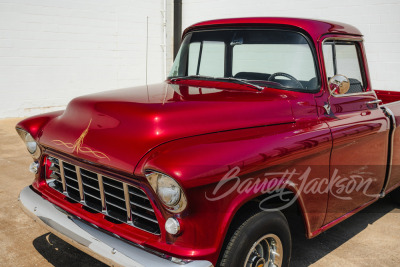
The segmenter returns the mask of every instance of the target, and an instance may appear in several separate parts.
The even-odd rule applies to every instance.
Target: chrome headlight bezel
[[[145,175],[151,186],[163,205],[170,211],[174,213],[178,213],[183,211],[187,205],[187,200],[182,188],[176,180],[167,175],[163,173],[151,170],[147,170]],[[167,195],[169,194],[174,194],[176,195]]]
[[[25,144],[28,151],[33,158],[33,159],[38,160],[42,154],[41,149],[39,145],[29,132],[20,128],[16,128],[17,132]]]

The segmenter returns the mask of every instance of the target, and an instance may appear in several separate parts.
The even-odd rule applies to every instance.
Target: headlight
[[[35,159],[39,159],[41,152],[40,148],[37,143],[31,135],[32,134],[30,134],[24,130],[17,128],[16,130],[24,142],[26,146],[28,151],[32,156]]]
[[[29,152],[32,154],[33,154],[37,151],[38,147],[37,143],[36,142],[33,138],[28,132],[25,137],[25,143]]]
[[[181,195],[181,190],[179,185],[173,179],[169,177],[161,174],[159,178],[158,176],[157,193],[160,198],[167,206],[172,207],[176,205],[180,199]]]
[[[149,171],[146,177],[154,190],[157,194],[160,199],[167,207],[171,211],[176,213],[182,211],[186,207],[187,203],[186,198],[179,184],[172,178],[164,174],[157,172]]]

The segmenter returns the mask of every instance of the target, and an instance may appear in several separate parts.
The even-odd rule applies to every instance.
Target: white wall
[[[146,17],[149,16],[149,46],[148,83],[161,82],[165,76],[163,48],[163,18],[164,0],[20,0],[0,0],[0,118],[26,116],[62,108],[74,97],[89,93],[144,84],[145,80],[146,42]],[[172,0],[167,0],[170,11]],[[172,39],[170,32],[168,38]]]
[[[167,0],[167,53],[166,70],[162,44],[164,43],[163,18],[164,0],[0,0],[0,118],[26,116],[62,108],[75,96],[112,89],[145,84],[145,63],[146,17],[149,16],[149,48],[148,83],[162,82],[171,65],[172,57],[172,21],[173,11],[172,0]],[[364,33],[372,80],[374,88],[393,90],[400,90],[400,84],[397,79],[400,68],[400,0],[338,0],[334,1],[318,0],[245,0],[183,0],[183,28],[199,21],[218,18],[252,16],[286,16],[336,20],[355,25]]]
[[[236,17],[267,16],[298,17],[330,20],[344,22],[356,26],[364,35],[365,43],[373,88],[378,89],[383,89],[400,91],[400,0],[338,0],[334,1],[320,0],[228,0],[183,0],[183,26],[184,28],[197,22],[212,19]]]

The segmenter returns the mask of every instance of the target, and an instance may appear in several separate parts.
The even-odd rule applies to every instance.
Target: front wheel
[[[267,212],[263,211],[252,216],[239,226],[230,239],[222,256],[220,264],[221,267],[235,266],[240,267],[285,267],[289,266],[291,251],[291,238],[288,223],[284,215],[280,212]]]

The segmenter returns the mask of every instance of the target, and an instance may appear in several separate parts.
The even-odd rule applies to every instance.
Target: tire
[[[284,215],[280,212],[270,212],[262,211],[250,217],[238,227],[230,238],[222,257],[220,263],[220,267],[232,267],[261,266],[273,258],[274,252],[281,254],[280,257],[275,256],[275,265],[265,265],[269,266],[288,267],[290,262],[291,252],[291,237],[288,223]]]

